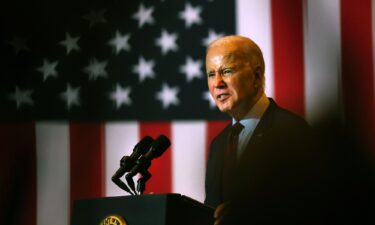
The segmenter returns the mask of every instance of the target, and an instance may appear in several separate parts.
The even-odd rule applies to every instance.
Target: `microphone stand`
[[[120,167],[112,177],[112,181],[119,187],[123,190],[127,192],[132,195],[135,195],[130,189],[121,179],[121,178],[125,173],[125,169],[124,171],[123,167]]]
[[[134,196],[135,195],[128,187],[120,178],[116,178],[118,179],[112,179],[113,182],[119,187],[123,190]]]
[[[141,172],[142,177],[138,179],[137,184],[137,190],[139,194],[139,195],[143,195],[144,191],[145,191],[146,183],[151,177],[152,175],[149,171],[145,170]]]

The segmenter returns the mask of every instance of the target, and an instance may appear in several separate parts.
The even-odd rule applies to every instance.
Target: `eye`
[[[215,72],[214,71],[211,71],[207,72],[207,77],[210,78],[214,77],[215,76]]]
[[[233,69],[231,68],[225,68],[224,70],[223,68],[222,75],[225,76],[229,76],[233,74]]]

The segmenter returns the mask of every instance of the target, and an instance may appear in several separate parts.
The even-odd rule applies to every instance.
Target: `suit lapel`
[[[274,101],[272,100],[274,99],[269,98],[270,102],[269,106],[263,115],[255,129],[248,143],[244,152],[244,156],[245,155],[249,154],[250,151],[256,151],[258,145],[259,146],[267,136],[268,132],[272,126],[272,124],[273,114],[277,111],[278,107]]]

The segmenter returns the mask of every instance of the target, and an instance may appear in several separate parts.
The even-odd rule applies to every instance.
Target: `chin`
[[[222,106],[223,107],[218,107],[221,112],[226,113],[228,113],[232,110],[228,107]]]
[[[228,113],[232,111],[233,110],[233,106],[232,102],[226,101],[228,102],[216,102],[216,104],[218,108],[221,112]]]

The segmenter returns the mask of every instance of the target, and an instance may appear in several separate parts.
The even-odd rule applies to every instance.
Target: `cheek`
[[[250,83],[249,81],[241,81],[243,82],[239,82],[233,83],[232,88],[233,88],[235,97],[239,100],[246,98],[254,92],[253,87]]]
[[[207,83],[209,91],[212,93],[213,89],[214,90],[213,84],[209,79]]]
[[[232,81],[228,82],[228,88],[231,89],[232,95],[238,96],[242,93],[244,89],[243,86],[245,86],[244,84],[236,80],[230,80]]]

